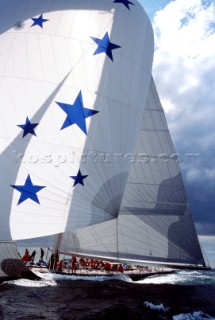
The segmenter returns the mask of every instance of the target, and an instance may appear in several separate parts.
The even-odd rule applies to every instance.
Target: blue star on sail
[[[112,3],[120,3],[124,4],[127,8],[129,11],[130,9],[129,5],[133,5],[135,4],[127,0],[116,0]]]
[[[94,38],[96,37],[91,37],[91,38],[98,46],[98,47],[94,53],[94,55],[99,54],[104,52],[113,62],[113,59],[112,50],[120,48],[120,46],[110,42],[109,36],[107,31],[102,39]]]
[[[30,199],[35,202],[39,204],[40,204],[39,200],[37,196],[37,193],[41,190],[47,186],[43,186],[33,185],[29,174],[26,179],[25,183],[23,186],[19,185],[11,185],[11,187],[12,187],[21,193],[21,195],[20,197],[17,205],[21,204],[23,202],[28,199]]]
[[[49,21],[48,19],[43,19],[43,14],[42,14],[37,18],[30,18],[34,21],[33,24],[32,23],[31,27],[39,25],[37,26],[40,26],[42,29],[43,27],[43,23]]]
[[[27,134],[31,134],[35,136],[36,136],[36,132],[35,134],[34,128],[39,124],[37,123],[31,123],[29,119],[28,118],[27,116],[25,124],[17,125],[19,127],[23,129],[23,136],[24,138]]]
[[[66,128],[74,124],[76,124],[87,136],[86,119],[86,118],[90,117],[98,113],[100,111],[93,110],[86,108],[84,108],[83,104],[83,100],[81,90],[75,100],[73,105],[59,102],[56,102],[61,109],[67,114],[67,116],[61,128],[61,130]]]
[[[89,176],[87,175],[82,175],[80,169],[79,170],[77,174],[77,176],[70,176],[74,181],[73,187],[78,184],[82,184],[80,185],[84,186],[84,184],[83,180]]]

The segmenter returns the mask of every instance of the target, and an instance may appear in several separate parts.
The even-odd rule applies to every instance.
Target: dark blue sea
[[[206,319],[215,320],[215,270],[210,271],[178,271],[173,274],[149,277],[142,280],[133,281],[128,277],[121,274],[108,277],[103,276],[90,278],[86,277],[68,276],[48,274],[43,275],[43,279],[36,281],[22,279],[13,281],[6,281],[0,285],[0,319],[5,320],[20,319],[18,320],[37,319],[64,320],[68,319],[75,320],[141,320],[145,319],[150,320],[162,319],[185,320],[204,320]]]

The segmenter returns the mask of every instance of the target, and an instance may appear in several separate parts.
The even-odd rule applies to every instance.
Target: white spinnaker
[[[175,152],[168,129],[165,117],[153,80],[151,80],[151,84],[141,127],[134,154],[137,158],[131,158],[132,162],[119,216],[117,219],[64,234],[62,238],[60,250],[67,253],[72,252],[102,258],[129,261],[181,265],[185,264],[204,265],[204,260],[197,237],[185,191],[178,162],[174,156]],[[158,156],[162,154],[170,155],[168,157]]]
[[[9,2],[5,0],[0,2],[0,8],[6,18],[0,20],[0,29],[2,33],[0,37],[1,58],[0,63],[0,98],[2,111],[0,121],[0,145],[1,149],[0,174],[1,238],[10,239],[9,222],[13,240],[37,237],[58,233],[115,218],[118,214],[130,165],[121,155],[115,160],[115,153],[125,155],[133,150],[143,112],[142,106],[147,96],[150,79],[153,50],[153,37],[150,22],[139,4],[135,0],[130,11],[124,5],[107,1],[93,0],[65,2],[54,1],[16,0]],[[82,95],[84,108],[100,112],[86,119],[87,135],[76,124],[60,130],[67,116],[56,102],[73,105],[80,91]],[[18,204],[22,193],[11,186],[23,186],[29,175],[33,185],[43,187],[37,194],[40,204],[29,198]],[[98,46],[91,37],[102,39],[107,31],[111,42],[121,47],[112,51],[113,61],[104,53],[93,55]],[[23,138],[23,130],[17,126],[25,123],[27,116],[31,123],[39,123],[35,129],[36,136],[29,134]],[[79,169],[86,177],[83,187],[80,183],[73,187],[74,181],[70,176],[77,176]],[[33,26],[33,18],[38,18],[42,13],[45,20],[42,29],[39,25]],[[100,156],[95,159],[95,154],[108,154],[111,160],[101,161]]]

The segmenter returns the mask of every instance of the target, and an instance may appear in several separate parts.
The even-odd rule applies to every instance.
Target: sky
[[[171,1],[163,0],[139,0],[152,21],[155,38],[155,46],[153,70],[153,75],[162,104],[165,111],[169,128],[177,153],[180,154],[182,160],[180,164],[188,197],[192,207],[194,221],[202,244],[208,253],[211,264],[215,265],[215,124],[215,17],[215,0],[175,0]],[[196,155],[191,159],[187,154]]]

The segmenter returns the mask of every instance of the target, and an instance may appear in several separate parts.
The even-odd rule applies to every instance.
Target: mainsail
[[[191,209],[187,199],[178,162],[175,151],[166,122],[165,116],[158,95],[152,78],[140,131],[134,153],[127,158],[132,161],[119,215],[117,219],[63,234],[61,242],[60,251],[69,254],[85,255],[120,261],[128,261],[138,263],[152,263],[172,265],[205,265],[205,263],[198,240],[191,213]]]

